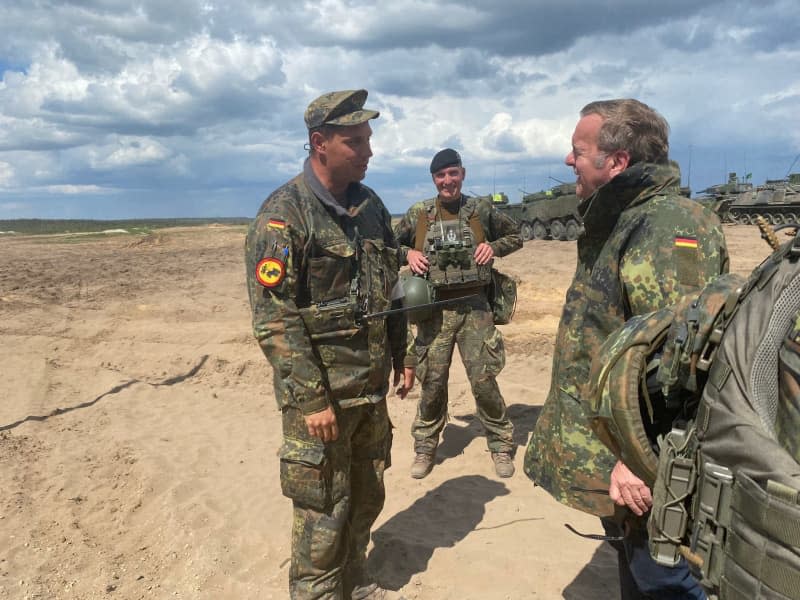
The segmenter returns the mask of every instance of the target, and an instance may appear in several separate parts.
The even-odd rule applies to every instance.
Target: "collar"
[[[637,163],[624,171],[599,188],[592,196],[582,201],[577,208],[582,217],[587,231],[600,227],[615,224],[622,212],[627,209],[644,203],[655,195],[670,192],[678,193],[680,184],[680,172],[677,167],[670,164]]]
[[[346,202],[350,210],[344,207],[334,198],[330,192],[320,181],[314,172],[310,162],[310,158],[306,158],[303,167],[303,176],[306,183],[313,193],[325,207],[332,211],[338,216],[351,217],[357,212],[363,202],[367,197],[366,189],[359,182],[354,182],[349,185],[346,191]]]

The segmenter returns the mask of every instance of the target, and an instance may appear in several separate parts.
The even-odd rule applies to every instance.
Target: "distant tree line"
[[[218,218],[167,218],[145,219],[104,220],[68,219],[20,219],[0,220],[0,233],[13,232],[26,235],[72,233],[87,232],[100,232],[113,229],[122,229],[138,233],[156,229],[185,226],[201,226],[215,223],[231,225],[248,225],[252,219],[241,217],[220,217]]]

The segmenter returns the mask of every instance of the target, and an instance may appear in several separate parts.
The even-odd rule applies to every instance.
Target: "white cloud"
[[[800,108],[799,80],[790,67],[800,61],[799,18],[793,0],[769,0],[755,5],[739,0],[681,1],[644,5],[637,0],[565,0],[545,2],[479,0],[469,3],[431,0],[282,2],[183,0],[157,1],[90,0],[78,3],[55,0],[43,6],[7,2],[0,11],[5,33],[0,42],[0,138],[0,186],[37,199],[49,190],[65,202],[82,203],[82,192],[64,200],[65,189],[115,191],[139,207],[141,196],[175,203],[183,190],[212,199],[231,194],[233,214],[241,214],[298,170],[304,156],[303,112],[308,101],[327,90],[366,87],[370,92],[368,103],[383,113],[375,123],[370,178],[389,192],[388,205],[429,191],[428,164],[433,153],[444,145],[457,145],[469,162],[471,188],[492,185],[497,174],[510,186],[544,187],[552,170],[569,175],[562,163],[580,107],[597,98],[636,96],[654,106],[671,121],[674,148],[695,147],[695,156],[730,147],[753,154],[796,155],[800,150],[800,134],[791,126]]]
[[[144,138],[121,137],[116,145],[102,150],[90,150],[90,165],[96,170],[106,170],[158,162],[166,159],[169,155],[169,150],[156,140]]]
[[[62,184],[60,185],[51,185],[45,187],[46,191],[56,194],[73,195],[96,194],[113,192],[113,190],[94,185],[84,185]]]
[[[4,162],[0,162],[0,187],[10,187],[13,180],[14,174],[14,169],[10,163]]]

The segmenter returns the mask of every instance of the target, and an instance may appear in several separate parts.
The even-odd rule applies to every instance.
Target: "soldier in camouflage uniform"
[[[550,392],[528,444],[524,464],[526,474],[560,502],[607,519],[615,513],[613,499],[632,506],[640,513],[647,511],[650,492],[645,484],[612,456],[590,429],[584,405],[591,361],[607,336],[631,317],[666,306],[727,270],[728,258],[724,237],[717,217],[697,203],[679,195],[680,174],[668,158],[668,124],[658,113],[635,99],[593,102],[583,109],[572,139],[572,149],[565,162],[575,170],[585,232],[578,240],[578,263],[572,284],[568,290],[555,345]],[[646,541],[635,535],[626,541],[627,553],[618,545],[623,598],[638,598],[642,592],[653,598],[702,598],[702,592],[684,568],[660,573],[646,551]],[[609,489],[611,498],[602,493]]]
[[[378,587],[365,573],[365,554],[371,527],[384,504],[383,472],[390,465],[391,427],[385,402],[392,368],[402,398],[413,385],[414,369],[404,367],[407,328],[404,314],[372,319],[368,314],[388,310],[398,278],[397,248],[388,211],[373,190],[361,184],[371,154],[369,121],[379,113],[363,108],[367,90],[330,92],[312,102],[305,113],[310,151],[302,172],[271,194],[264,202],[246,237],[247,277],[255,336],[273,368],[275,397],[282,413],[283,443],[279,455],[282,492],[294,502],[289,596],[296,600],[384,599],[396,596]]]
[[[505,363],[502,335],[495,327],[487,294],[493,258],[509,254],[523,246],[518,224],[492,206],[492,202],[462,195],[461,189],[465,174],[459,154],[454,149],[444,149],[434,156],[429,170],[438,192],[436,197],[414,204],[394,229],[401,248],[401,260],[407,263],[414,274],[428,278],[435,286],[437,300],[465,299],[459,302],[434,309],[430,317],[418,323],[414,349],[419,361],[418,374],[422,389],[416,417],[412,427],[416,454],[411,473],[414,478],[424,478],[432,469],[439,437],[447,418],[449,371],[455,345],[459,348],[476,403],[478,417],[486,429],[488,446],[498,475],[505,478],[513,476],[513,430],[496,378]]]

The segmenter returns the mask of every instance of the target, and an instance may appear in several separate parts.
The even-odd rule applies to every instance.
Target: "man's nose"
[[[575,162],[574,159],[574,155],[572,151],[571,151],[566,155],[565,160],[565,164],[569,166],[573,166]]]

